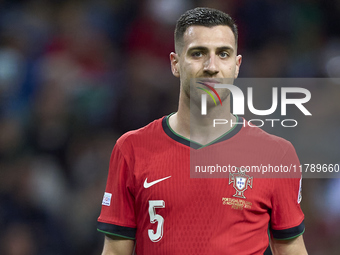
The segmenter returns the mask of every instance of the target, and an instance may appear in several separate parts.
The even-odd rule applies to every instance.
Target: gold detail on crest
[[[232,209],[243,210],[243,208],[247,209],[251,209],[252,203],[241,199],[233,198],[222,198],[222,201],[223,205],[230,205]]]

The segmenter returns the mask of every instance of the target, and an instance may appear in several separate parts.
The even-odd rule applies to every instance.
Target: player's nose
[[[219,71],[218,66],[216,62],[217,60],[215,55],[213,54],[211,55],[210,55],[204,63],[203,71],[211,76],[216,75]]]

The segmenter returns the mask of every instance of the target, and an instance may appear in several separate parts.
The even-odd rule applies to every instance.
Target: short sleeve
[[[134,198],[132,192],[132,183],[131,173],[127,163],[117,143],[112,151],[106,188],[102,202],[101,212],[97,224],[97,230],[106,234],[119,236],[131,239],[135,239],[136,228],[134,206]]]
[[[304,223],[304,215],[300,207],[302,178],[300,173],[298,174],[293,174],[291,178],[282,178],[283,176],[273,179],[272,209],[271,211],[270,230],[273,238],[282,240],[294,238],[304,233],[305,228]],[[298,170],[300,163],[294,148],[291,144],[283,157],[282,165],[287,166],[295,166]]]

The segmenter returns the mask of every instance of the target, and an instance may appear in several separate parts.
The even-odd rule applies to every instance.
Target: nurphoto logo
[[[253,87],[247,87],[247,96],[246,98],[243,92],[238,86],[230,84],[222,84],[218,81],[212,82],[198,81],[197,83],[202,85],[205,87],[195,87],[206,92],[201,95],[201,115],[208,115],[207,96],[208,94],[214,102],[217,107],[217,103],[212,93],[213,92],[219,101],[221,106],[222,106],[221,98],[216,89],[224,89],[228,90],[233,99],[231,113],[235,115],[245,115],[245,97],[247,100],[247,105],[249,112],[257,116],[267,116],[273,114],[277,109],[279,105],[278,100],[280,99],[280,116],[287,116],[287,105],[293,105],[306,116],[312,116],[311,112],[303,105],[311,100],[311,94],[308,89],[299,87],[281,87],[280,89],[277,87],[272,87],[271,98],[272,103],[270,108],[266,109],[256,109],[254,106]],[[276,122],[280,122],[283,127],[295,127],[299,123],[294,119],[265,119],[250,119],[248,122],[249,126],[254,127],[262,127],[265,122],[269,122],[273,128]],[[230,123],[230,125],[235,124],[241,124],[245,125],[245,123],[233,123],[229,120],[220,118],[222,119],[214,119],[213,126]],[[295,98],[290,98],[289,95],[295,94]],[[300,95],[297,99],[296,95]],[[279,97],[279,90],[281,96]],[[221,94],[222,90],[219,90]]]

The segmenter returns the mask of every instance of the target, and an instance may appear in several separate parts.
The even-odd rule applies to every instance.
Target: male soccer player
[[[238,75],[242,58],[237,52],[237,28],[230,16],[220,11],[207,8],[195,8],[184,13],[177,22],[175,33],[175,53],[170,54],[172,73],[180,79],[180,94],[178,111],[151,123],[145,127],[125,134],[118,140],[112,152],[106,189],[103,197],[101,214],[98,219],[98,230],[106,234],[103,251],[104,255],[115,254],[119,255],[132,254],[134,249],[136,254],[158,255],[163,254],[177,255],[238,254],[263,254],[270,242],[273,254],[307,254],[302,237],[304,231],[303,214],[300,208],[299,190],[300,178],[257,178],[240,171],[240,166],[265,163],[273,165],[299,164],[294,148],[288,141],[268,134],[257,128],[237,124],[216,126],[213,132],[207,126],[211,124],[214,117],[223,112],[225,118],[236,123],[242,123],[242,119],[230,113],[230,94],[220,92],[221,105],[209,104],[209,116],[199,117],[201,94],[198,89],[196,94],[190,90],[190,81],[198,78],[206,79],[206,85],[210,86],[209,79],[229,78],[234,80]],[[223,152],[224,159],[239,170],[227,178],[190,178],[190,153],[204,157],[211,147]]]

